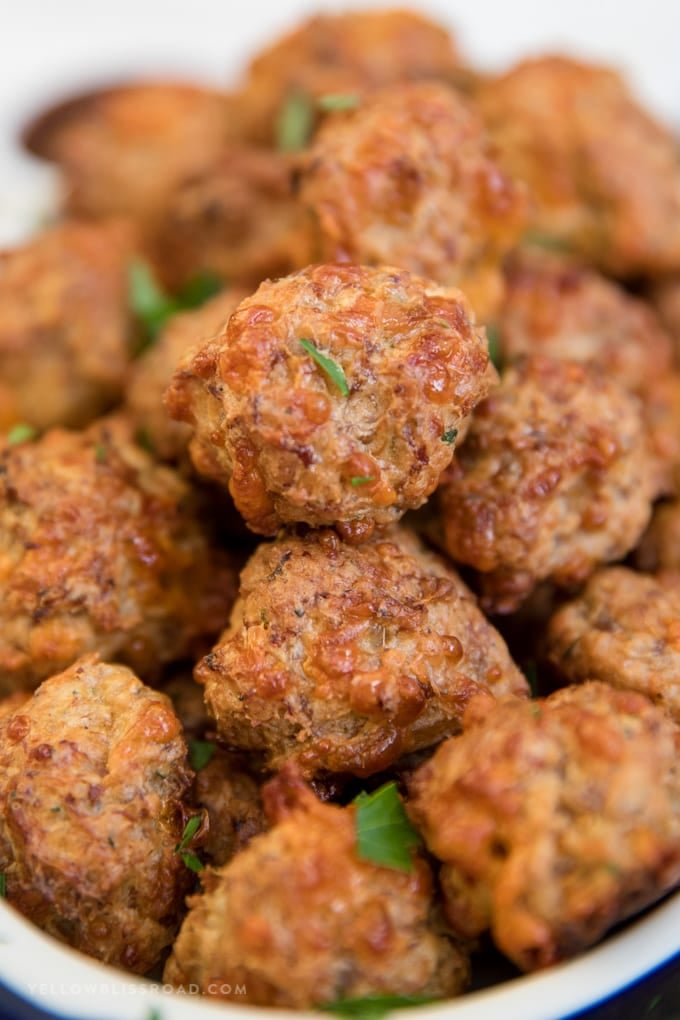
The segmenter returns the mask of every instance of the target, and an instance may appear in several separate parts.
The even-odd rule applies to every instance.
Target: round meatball
[[[311,148],[302,177],[300,200],[312,215],[316,249],[313,256],[321,261],[349,261],[365,265],[396,264],[447,286],[461,286],[481,320],[493,313],[502,290],[501,258],[515,243],[524,223],[524,190],[500,170],[477,114],[454,91],[439,83],[397,85],[364,99],[356,110],[327,118]]]
[[[224,331],[181,364],[165,399],[172,416],[194,426],[191,453],[198,471],[228,483],[236,505],[253,531],[273,536],[281,523],[305,522],[313,526],[339,525],[346,537],[362,538],[424,502],[452,457],[456,435],[464,428],[475,404],[485,396],[496,375],[488,356],[484,332],[478,328],[462,293],[442,288],[397,269],[334,265],[310,267],[289,277],[264,284],[235,311]]]
[[[545,701],[502,703],[462,735],[444,743],[411,783],[410,815],[423,834],[429,849],[442,863],[441,879],[447,916],[455,931],[470,938],[489,928],[499,949],[524,970],[531,971],[568,958],[596,942],[610,927],[657,899],[680,882],[680,774],[676,766],[680,742],[679,727],[641,695],[617,691],[599,682],[557,692]]]
[[[638,400],[590,366],[538,357],[519,360],[505,372],[500,387],[477,409],[469,434],[439,489],[440,515],[435,536],[453,559],[472,566],[478,571],[485,607],[495,612],[514,612],[538,582],[547,579],[566,587],[582,582],[600,563],[618,559],[634,546],[649,521],[655,474],[648,452]]]
[[[374,10],[315,15],[258,54],[251,63],[238,99],[241,130],[257,143],[271,145],[277,141],[287,102],[298,97],[309,104],[312,123],[315,115],[314,101],[325,96],[354,95],[396,82],[432,78],[455,79],[460,71],[460,57],[448,30],[412,11],[400,10]]]
[[[407,532],[396,528],[385,537],[355,548],[342,543],[333,531],[312,532],[304,537],[283,536],[258,548],[241,575],[241,587],[231,624],[214,650],[196,667],[195,678],[205,685],[206,702],[223,740],[232,747],[263,752],[272,769],[294,759],[308,776],[326,771],[367,776],[391,766],[400,756],[431,745],[458,730],[467,701],[480,691],[492,696],[527,696],[527,683],[510,658],[503,640],[484,618],[462,580],[437,556],[427,551]]]
[[[215,749],[209,761],[196,772],[195,798],[198,805],[207,812],[209,823],[208,830],[201,847],[202,856],[215,865],[223,865],[246,847],[252,838],[267,828],[258,778],[244,756],[231,753],[213,744]]]
[[[665,376],[671,371],[673,360],[673,343],[649,306],[592,270],[558,257],[523,253],[512,261],[506,274],[506,294],[499,319],[501,351],[505,359],[512,360],[521,355],[541,354],[552,358],[572,360],[597,365],[632,392],[643,393],[648,383]]]
[[[263,149],[231,146],[204,168],[181,179],[169,197],[166,210],[153,239],[153,256],[171,287],[179,287],[203,270],[230,283],[255,288],[264,278],[281,276],[312,262],[309,232],[294,193],[293,163],[290,157]]]
[[[83,426],[110,407],[121,393],[130,355],[131,322],[128,310],[126,264],[131,252],[132,238],[121,224],[92,225],[68,223],[46,231],[22,247],[0,253],[0,385],[0,425],[7,407],[3,395],[6,386],[10,403],[9,422],[25,422],[42,429],[56,425]]]
[[[183,800],[191,780],[180,725],[166,697],[148,688],[127,668],[100,662],[96,655],[82,657],[66,671],[45,681],[29,701],[0,719],[0,869],[5,876],[7,901],[49,934],[98,959],[143,974],[156,964],[177,930],[190,876],[175,848],[182,838],[186,810]]]
[[[603,680],[620,688],[641,692],[666,709],[680,722],[680,573],[667,573],[657,577],[636,573],[622,566],[598,571],[590,580],[581,595],[558,610],[549,623],[546,635],[545,657],[560,676],[570,682],[588,678]]]
[[[476,94],[479,108],[506,170],[529,184],[533,200],[530,227],[551,241],[560,243],[609,273],[619,276],[653,273],[680,267],[680,159],[675,138],[638,105],[620,76],[609,69],[559,56],[548,56],[522,62],[503,76],[485,81]]]
[[[0,450],[0,693],[31,686],[72,663],[84,652],[97,650],[106,658],[126,662],[146,679],[157,675],[162,665],[199,652],[227,621],[235,590],[235,572],[230,558],[211,544],[197,521],[189,488],[174,472],[154,464],[145,452],[133,444],[114,422],[92,427],[86,434],[54,429],[38,441],[6,446]]]
[[[680,372],[673,372],[648,384],[645,388],[644,397],[644,415],[648,431],[648,437],[655,475],[654,491],[657,495],[672,496],[680,496]]]
[[[220,293],[197,309],[174,316],[170,319],[153,345],[132,364],[126,396],[127,409],[141,437],[159,459],[174,462],[186,459],[191,431],[189,427],[171,419],[163,403],[163,396],[179,363],[188,350],[201,344],[220,330],[246,294],[239,289],[229,289]]]
[[[680,572],[680,499],[659,504],[655,509],[650,525],[642,537],[635,553],[635,560],[640,569],[647,571],[669,570]]]
[[[281,775],[267,788],[267,808],[275,828],[256,838],[224,868],[206,873],[203,894],[190,899],[190,909],[165,970],[164,980],[177,985],[197,984],[203,994],[250,1004],[303,1009],[348,998],[382,995],[452,996],[462,991],[468,976],[467,959],[460,948],[440,933],[432,911],[432,879],[428,865],[418,857],[409,872],[389,869],[358,856],[355,809],[324,804],[286,773]],[[242,984],[245,995],[235,990]]]

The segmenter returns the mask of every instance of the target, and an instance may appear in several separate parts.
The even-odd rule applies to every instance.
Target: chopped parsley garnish
[[[7,440],[10,445],[15,445],[35,439],[38,433],[34,427],[24,423],[13,426],[7,434]]]
[[[6,877],[5,873],[0,873],[0,898],[6,898]]]
[[[142,427],[137,430],[135,434],[135,440],[137,445],[151,454],[155,454],[156,452],[155,446],[148,429]]]
[[[314,109],[308,96],[299,89],[289,94],[279,114],[276,125],[276,140],[278,150],[284,153],[296,152],[305,148],[311,137],[314,124]]]
[[[524,672],[526,678],[529,686],[532,698],[536,698],[538,695],[538,679],[536,662],[533,660],[528,660],[525,665]]]
[[[355,798],[356,814],[357,853],[362,859],[398,870],[410,872],[413,867],[411,851],[422,843],[420,837],[408,819],[395,782],[389,782],[370,794],[363,792]]]
[[[354,476],[350,478],[350,483],[353,487],[357,487],[365,485],[371,483],[375,480],[374,477],[368,476]]]
[[[568,253],[572,251],[571,246],[567,240],[558,236],[536,230],[530,230],[523,235],[522,242],[526,245],[537,247],[558,252]]]
[[[203,869],[203,863],[197,855],[186,849],[198,830],[201,824],[201,815],[197,815],[189,819],[185,826],[180,843],[175,848],[175,853],[178,853],[186,867],[197,873]]]
[[[146,1020],[162,1020],[162,1015],[159,1009],[155,1008],[152,1008],[147,1015]]]
[[[215,743],[196,739],[190,739],[188,744],[189,748],[189,756],[192,768],[197,772],[206,767],[215,755],[217,748]]]
[[[96,444],[95,449],[95,456],[96,462],[102,464],[107,462],[107,452],[106,447],[102,444]]]
[[[302,346],[310,355],[328,377],[337,387],[345,398],[349,394],[349,388],[345,374],[341,366],[331,359],[322,354],[310,340],[301,338],[300,342]]]
[[[453,445],[454,444],[458,434],[458,429],[453,428],[444,432],[441,436],[441,441],[449,445]]]
[[[358,94],[352,93],[332,93],[321,96],[317,101],[318,108],[324,112],[339,112],[352,110],[357,108],[360,102],[360,98]]]
[[[500,339],[498,328],[493,325],[487,325],[486,330],[489,358],[496,369],[500,371],[502,364],[502,357]]]
[[[379,1020],[392,1010],[402,1009],[426,1004],[436,1001],[432,998],[423,996],[378,995],[358,998],[348,998],[329,1003],[324,1003],[317,1006],[320,1010],[356,1020]]]
[[[143,327],[145,335],[135,354],[139,355],[152,345],[169,319],[180,312],[197,308],[222,288],[222,282],[213,274],[201,273],[190,280],[173,296],[168,295],[159,284],[149,264],[141,258],[134,258],[128,266],[128,291],[130,308]]]

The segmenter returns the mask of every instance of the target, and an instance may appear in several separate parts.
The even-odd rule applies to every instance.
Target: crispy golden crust
[[[540,580],[550,579],[562,587],[582,582],[599,563],[618,559],[636,544],[650,517],[654,481],[638,400],[590,366],[535,357],[520,360],[505,372],[500,386],[476,411],[469,434],[439,488],[440,519],[436,536],[454,559],[470,565],[480,572],[484,605],[496,612],[513,612]]]
[[[127,409],[137,429],[142,431],[153,451],[161,460],[180,461],[185,458],[191,433],[189,427],[171,419],[163,403],[163,395],[182,357],[193,347],[197,347],[221,329],[246,293],[238,289],[228,289],[195,310],[172,317],[150,349],[131,365],[126,396]]]
[[[213,651],[196,667],[195,677],[205,685],[206,702],[224,741],[235,748],[263,751],[271,768],[294,758],[308,775],[326,771],[367,775],[385,769],[404,754],[428,746],[459,729],[464,707],[474,694],[526,696],[527,686],[498,633],[488,624],[460,579],[439,557],[424,550],[411,534],[396,528],[385,537],[355,548],[341,543],[333,531],[312,532],[303,538],[285,536],[259,547],[242,573],[240,593],[229,628]]]
[[[675,139],[638,105],[619,76],[608,69],[557,56],[548,56],[520,63],[503,76],[483,82],[475,98],[506,170],[529,185],[533,198],[532,229],[560,241],[592,263],[615,275],[653,274],[680,267],[680,164]]]
[[[200,271],[207,271],[230,283],[255,288],[264,278],[281,276],[312,262],[309,230],[293,193],[293,160],[289,157],[264,149],[231,146],[202,171],[184,177],[168,197],[166,213],[159,225],[154,238],[154,260],[163,267],[164,277],[172,287],[178,287]]]
[[[388,869],[360,859],[356,853],[355,810],[320,803],[309,791],[296,785],[284,774],[269,784],[268,805],[279,821],[271,832],[258,837],[226,867],[206,874],[203,895],[194,898],[165,970],[164,980],[177,985],[198,984],[204,994],[251,1004],[302,1009],[339,999],[385,994],[452,996],[463,990],[468,974],[467,958],[455,944],[438,933],[432,918],[432,879],[426,862],[417,860],[411,873]],[[246,995],[236,992],[236,985],[245,985]]]
[[[0,720],[0,869],[5,876],[7,900],[46,932],[94,957],[142,974],[155,965],[177,929],[191,877],[174,849],[183,834],[185,808],[182,800],[191,781],[180,725],[166,697],[146,687],[126,668],[100,662],[97,656],[85,656],[65,672],[45,681],[30,701]]]
[[[235,106],[241,130],[257,143],[270,145],[276,141],[278,121],[289,96],[300,94],[314,100],[326,95],[354,95],[396,82],[433,78],[455,79],[460,69],[460,58],[448,30],[410,10],[385,10],[316,15],[276,41],[272,46],[258,54],[251,63]]]
[[[375,525],[387,525],[426,500],[452,456],[454,433],[465,426],[470,413],[495,379],[482,330],[476,329],[469,306],[460,291],[444,289],[399,270],[340,265],[311,267],[281,280],[265,283],[235,311],[225,331],[181,364],[165,397],[171,415],[195,426],[191,450],[197,470],[228,483],[235,502],[252,531],[273,536],[281,523],[305,522],[313,526],[341,524],[347,533],[369,533]],[[342,369],[350,392],[345,396],[300,342],[306,340]]]
[[[441,83],[397,85],[364,99],[356,111],[327,118],[308,155],[301,185],[300,201],[312,214],[317,249],[313,256],[320,261],[349,261],[366,265],[395,264],[447,286],[461,286],[480,319],[486,319],[496,308],[502,287],[500,259],[513,246],[524,224],[525,196],[523,188],[504,174],[493,156],[481,121],[461,97]]]
[[[599,570],[591,579],[580,596],[560,609],[552,618],[547,629],[545,656],[555,670],[570,683],[587,678],[604,680],[620,688],[641,692],[666,709],[680,722],[680,574],[670,573],[657,577],[637,573],[622,567]]]
[[[680,882],[680,774],[677,767],[680,733],[670,719],[639,694],[617,691],[602,683],[561,690],[543,702],[515,702],[498,705],[478,724],[443,745],[412,782],[409,811],[432,853],[443,862],[441,877],[448,920],[461,935],[474,936],[490,926],[496,945],[523,970],[534,970],[567,958],[593,944],[614,924],[652,902]]]
[[[672,570],[680,572],[680,501],[676,500],[658,505],[655,509],[652,519],[635,552],[635,562],[640,569],[646,571]]]
[[[260,783],[251,769],[245,756],[231,753],[218,747],[210,762],[196,773],[195,798],[198,805],[207,811],[209,822],[207,835],[201,847],[202,858],[217,866],[225,864],[237,853],[243,850],[254,836],[264,831],[267,827],[260,790]]]
[[[511,360],[521,355],[536,354],[597,365],[632,392],[644,392],[646,384],[664,376],[671,370],[673,358],[672,342],[650,306],[592,270],[550,255],[523,252],[512,260],[506,274],[506,293],[499,321],[501,347],[504,358]]]
[[[228,555],[211,547],[196,518],[189,489],[174,472],[154,464],[147,454],[128,440],[123,429],[112,422],[91,427],[86,434],[53,430],[36,442],[5,447],[0,456],[0,692],[34,686],[88,650],[128,663],[145,678],[157,676],[161,665],[196,652],[226,623],[234,594],[235,572]]]
[[[127,306],[126,265],[133,239],[121,224],[92,225],[69,223],[47,231],[20,248],[0,252],[0,404],[0,425],[7,410],[3,393],[6,386],[12,406],[8,418],[29,423],[41,429],[57,425],[82,426],[107,409],[121,393],[129,359],[130,321]]]

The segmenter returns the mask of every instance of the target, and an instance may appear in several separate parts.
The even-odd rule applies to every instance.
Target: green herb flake
[[[441,441],[449,445],[453,445],[454,444],[458,434],[458,429],[453,428],[444,432],[441,436]]]
[[[532,703],[531,708],[532,713],[535,718],[540,719],[542,715],[542,711],[540,705],[536,703]]]
[[[374,482],[375,478],[371,476],[354,476],[350,478],[350,484],[354,487],[358,487]]]
[[[335,385],[345,397],[349,396],[349,388],[345,374],[341,366],[331,359],[322,354],[310,340],[306,339],[300,339],[300,343],[307,353],[312,357],[322,370]]]
[[[360,998],[349,998],[321,1004],[316,1008],[320,1010],[356,1020],[380,1020],[391,1011],[433,1003],[434,998],[422,996],[377,995]]]
[[[200,306],[222,289],[223,283],[218,277],[210,273],[200,273],[191,279],[173,296],[167,294],[159,284],[151,267],[146,261],[140,258],[134,258],[128,266],[128,299],[131,310],[142,326],[145,334],[135,353],[138,356],[152,346],[169,319],[180,312],[192,310]]]
[[[162,1020],[162,1015],[160,1010],[156,1008],[152,1008],[147,1015],[146,1020]]]
[[[188,851],[182,851],[180,855],[183,862],[187,868],[196,873],[200,873],[204,869],[204,864],[196,854]]]
[[[528,660],[525,665],[524,672],[526,678],[529,686],[532,698],[538,698],[538,679],[536,662],[533,660]]]
[[[33,427],[25,423],[21,423],[14,426],[10,429],[7,435],[7,440],[10,445],[16,445],[34,439],[38,434],[37,430]]]
[[[525,245],[563,253],[570,253],[572,250],[570,243],[564,238],[537,230],[530,230],[523,235],[522,242]]]
[[[156,452],[155,446],[148,429],[142,427],[137,430],[135,434],[135,443],[150,454],[155,454]]]
[[[201,770],[207,766],[215,755],[217,748],[215,743],[196,739],[189,739],[189,756],[192,768],[197,772]]]
[[[354,801],[356,813],[357,853],[360,858],[392,869],[410,872],[413,867],[411,851],[421,844],[421,839],[408,819],[395,782],[389,782],[369,795],[362,791]]]
[[[502,367],[502,356],[499,329],[494,325],[487,325],[486,330],[489,358],[496,369],[500,371]]]
[[[199,307],[218,294],[224,287],[224,282],[215,274],[207,272],[201,272],[193,277],[180,289],[175,297],[176,303],[184,310],[191,310]]]
[[[95,458],[97,463],[102,464],[107,463],[107,454],[106,447],[102,444],[96,444],[95,449]]]
[[[0,898],[6,898],[6,877],[5,873],[0,873]]]
[[[199,828],[201,823],[201,815],[196,815],[189,819],[186,824],[183,832],[181,841],[175,849],[175,852],[179,852],[184,851],[195,835]]]
[[[318,108],[324,112],[341,112],[354,110],[359,106],[360,98],[358,94],[352,93],[329,93],[318,98],[317,103]]]
[[[311,137],[314,124],[314,110],[309,98],[305,93],[297,90],[290,93],[280,111],[276,125],[276,134],[277,148],[284,153],[296,152],[305,148]]]

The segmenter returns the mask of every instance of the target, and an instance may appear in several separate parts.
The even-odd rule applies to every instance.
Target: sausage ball
[[[92,225],[68,223],[46,231],[22,247],[0,253],[0,381],[1,423],[7,409],[3,391],[6,387],[10,405],[6,427],[14,422],[25,422],[42,429],[57,425],[82,426],[110,407],[121,393],[130,355],[131,322],[128,310],[126,264],[131,252],[131,237],[125,228],[117,224]]]
[[[639,694],[617,691],[603,683],[561,690],[544,701],[502,703],[462,735],[443,744],[412,782],[409,813],[424,835],[429,850],[442,862],[441,881],[448,920],[460,935],[472,937],[490,927],[496,946],[525,972],[542,968],[572,956],[596,942],[610,927],[649,904],[680,882],[680,774],[677,768],[680,730],[667,716]]]
[[[146,687],[128,668],[101,662],[96,655],[87,655],[64,672],[45,681],[29,701],[0,719],[0,869],[5,876],[7,901],[49,934],[100,960],[142,974],[155,965],[177,930],[191,875],[174,849],[182,837],[186,809],[183,802],[191,777],[180,725],[165,696]]]
[[[581,255],[585,260],[616,276],[650,275],[680,267],[680,159],[675,138],[638,105],[620,76],[609,69],[559,56],[547,56],[522,62],[502,76],[486,81],[477,92],[479,108],[506,170],[529,185],[532,196],[531,229]]]
[[[328,117],[311,148],[302,177],[300,200],[311,213],[316,246],[314,257],[322,261],[349,261],[366,265],[397,265],[448,286],[461,286],[482,321],[494,311],[502,290],[501,258],[515,243],[524,223],[524,190],[501,171],[477,114],[455,92],[440,83],[398,85],[365,98],[355,111]]]
[[[654,490],[656,495],[673,496],[680,496],[680,372],[672,372],[649,383],[645,387],[643,396],[644,402],[643,410],[655,477]]]
[[[177,462],[186,458],[191,429],[187,426],[171,419],[163,403],[163,396],[181,359],[192,347],[196,347],[220,331],[246,293],[237,289],[229,289],[220,293],[197,309],[173,316],[164,327],[154,344],[132,364],[126,396],[127,410],[136,428],[156,456],[164,461]]]
[[[652,519],[635,552],[635,562],[640,569],[653,572],[663,570],[680,571],[680,500],[675,500],[659,504],[654,511]]]
[[[656,577],[638,573],[623,567],[599,570],[590,580],[581,595],[558,610],[549,623],[546,635],[545,657],[561,678],[570,683],[587,678],[604,680],[617,687],[643,693],[664,708],[680,723],[680,573],[666,573]]]
[[[468,436],[439,488],[439,516],[435,536],[453,559],[474,567],[479,574],[484,606],[495,612],[513,612],[540,581],[547,579],[566,587],[582,582],[600,563],[619,559],[636,544],[650,518],[654,476],[637,399],[588,365],[535,357],[518,361],[505,372],[500,387],[477,409]]]
[[[163,275],[170,287],[177,288],[202,271],[211,273],[228,282],[254,289],[264,278],[281,276],[312,262],[309,230],[299,208],[293,189],[293,165],[290,157],[272,151],[241,147],[229,147],[204,169],[184,177],[169,195],[166,209],[153,238],[153,261],[162,268]]]
[[[468,973],[467,959],[459,947],[440,933],[432,909],[432,879],[428,865],[418,857],[409,872],[391,869],[361,858],[358,854],[355,809],[325,804],[285,773],[270,784],[265,801],[274,829],[256,838],[224,868],[208,871],[203,880],[204,893],[190,900],[190,909],[165,970],[164,981],[177,985],[197,984],[203,994],[228,999],[237,995],[239,1003],[300,1009],[351,998],[378,995],[454,996],[464,989]],[[236,985],[245,986],[245,995],[236,992]]]
[[[671,372],[673,360],[673,343],[649,305],[631,295],[593,270],[555,256],[524,252],[512,260],[506,272],[506,292],[499,320],[501,349],[504,359],[512,360],[521,355],[540,354],[553,358],[596,364],[630,391],[643,393],[647,384]]]
[[[215,865],[223,865],[237,853],[243,850],[254,836],[262,832],[268,827],[264,813],[260,788],[261,783],[245,756],[232,753],[213,744],[215,749],[209,761],[196,771],[194,796],[197,804],[207,812],[209,823],[207,832],[201,846],[202,857]],[[203,742],[202,747],[211,746],[210,742]]]
[[[466,297],[396,269],[335,265],[313,266],[281,280],[265,283],[235,311],[224,331],[181,364],[165,397],[172,416],[195,427],[191,450],[198,471],[227,483],[237,507],[253,532],[273,536],[281,524],[338,525],[347,537],[362,538],[425,502],[451,458],[456,437],[466,426],[471,411],[496,379],[483,330],[476,328]]]
[[[310,130],[315,117],[314,101],[326,96],[350,96],[396,82],[435,78],[455,79],[460,72],[460,57],[448,30],[412,11],[400,10],[374,10],[315,15],[256,56],[250,65],[238,99],[238,109],[242,118],[241,130],[258,144],[273,145],[278,139],[287,104],[298,97],[309,106]]]
[[[105,423],[81,434],[54,429],[38,441],[6,446],[0,450],[0,693],[33,687],[89,650],[128,664],[147,679],[157,675],[162,665],[198,652],[226,623],[234,596],[235,572],[228,555],[213,547],[197,521],[189,488],[173,471],[156,465],[144,451],[134,445],[117,425]]]
[[[680,368],[680,276],[670,276],[653,282],[649,292],[649,298],[663,324],[673,338],[676,366]]]
[[[213,651],[196,667],[195,676],[205,687],[206,702],[222,739],[231,747],[263,752],[273,770],[292,758],[308,776],[324,771],[368,775],[387,768],[405,754],[429,746],[458,730],[465,706],[474,693],[485,692],[490,698],[509,695],[524,697],[528,691],[525,679],[513,663],[500,636],[488,623],[459,577],[436,555],[423,549],[415,537],[404,530],[394,528],[388,535],[355,548],[341,542],[333,531],[311,532],[303,537],[285,535],[258,548],[242,573],[240,593],[230,625]]]

